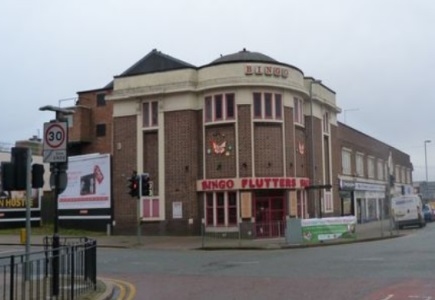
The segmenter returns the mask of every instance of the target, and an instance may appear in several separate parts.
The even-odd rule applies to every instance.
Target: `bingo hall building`
[[[337,180],[340,150],[337,144],[337,114],[341,111],[337,105],[334,91],[312,77],[305,76],[302,70],[260,53],[243,50],[237,53],[221,56],[207,65],[197,67],[154,50],[113,80],[106,88],[101,90],[112,111],[110,125],[113,183],[113,233],[135,233],[139,213],[143,232],[149,234],[198,234],[201,229],[212,232],[235,232],[255,238],[283,235],[286,217],[305,218],[338,216],[341,212]],[[133,169],[140,173],[149,173],[152,183],[152,195],[136,200],[128,195],[127,181]]]

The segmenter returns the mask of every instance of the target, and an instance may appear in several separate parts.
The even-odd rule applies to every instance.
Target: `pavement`
[[[104,235],[100,236],[90,236],[88,237],[97,240],[97,248],[129,248],[155,250],[176,250],[180,251],[199,250],[273,250],[324,246],[350,243],[365,242],[398,237],[411,233],[415,229],[399,230],[391,229],[389,220],[382,220],[356,225],[356,238],[343,241],[330,241],[314,244],[288,244],[284,238],[277,238],[248,240],[230,239],[217,236],[204,238],[200,236],[143,236],[139,237],[135,235],[129,236]],[[115,288],[111,282],[99,279],[106,287],[105,292],[95,298],[103,300],[112,299]],[[20,236],[8,235],[0,235],[0,245],[22,245],[20,242]],[[37,246],[43,244],[43,236],[31,236],[31,244]]]

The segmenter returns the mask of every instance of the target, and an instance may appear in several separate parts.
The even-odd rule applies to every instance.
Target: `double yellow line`
[[[115,285],[119,290],[119,295],[118,299],[121,300],[132,300],[135,298],[136,294],[136,290],[134,285],[126,281],[110,278],[100,278],[103,280],[108,281]]]

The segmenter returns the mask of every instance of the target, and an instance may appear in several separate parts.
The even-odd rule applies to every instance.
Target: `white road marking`
[[[388,300],[393,298],[394,296],[394,294],[391,294],[389,295],[385,298],[379,300]]]

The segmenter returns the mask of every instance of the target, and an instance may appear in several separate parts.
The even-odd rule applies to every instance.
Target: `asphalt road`
[[[371,242],[312,248],[279,250],[235,251],[192,251],[128,249],[98,249],[98,276],[119,279],[133,284],[136,289],[136,299],[307,299],[359,299],[368,300],[435,299],[435,222],[422,229],[414,230],[407,236],[393,239]]]

